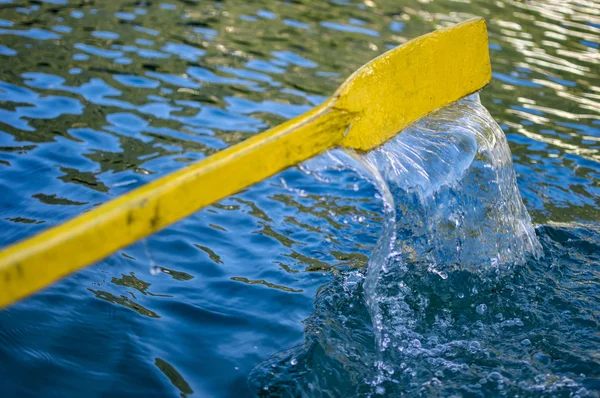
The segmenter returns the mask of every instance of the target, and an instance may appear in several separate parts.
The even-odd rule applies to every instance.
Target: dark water
[[[317,177],[294,168],[206,209],[0,313],[0,375],[2,396],[143,396],[346,395],[386,393],[393,395],[597,395],[600,390],[600,86],[600,4],[596,1],[379,1],[143,2],[51,0],[37,1],[0,0],[0,244],[6,245],[57,223],[300,113],[321,102],[353,70],[388,48],[434,29],[478,14],[488,20],[494,81],[481,94],[481,100],[507,135],[519,188],[543,250],[543,257],[529,256],[509,272],[490,278],[468,271],[452,272],[445,280],[432,271],[405,276],[410,292],[403,297],[416,314],[411,319],[413,357],[379,354],[361,277],[385,225],[384,203],[374,184],[350,170],[330,170]],[[444,352],[425,354],[451,342]]]

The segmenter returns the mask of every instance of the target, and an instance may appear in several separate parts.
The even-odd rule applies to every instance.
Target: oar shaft
[[[173,223],[204,207],[289,167],[334,147],[341,146],[361,151],[369,151],[391,138],[405,127],[426,114],[480,89],[490,81],[491,74],[486,26],[482,18],[473,18],[462,23],[430,33],[389,51],[368,63],[351,75],[326,103],[299,117],[136,190],[63,224],[3,250],[0,254],[0,308],[40,289],[61,278]]]
[[[45,231],[34,237],[4,249],[0,254],[0,307],[10,304],[81,268],[98,261],[114,252],[139,240],[207,206],[255,183],[338,145],[350,123],[349,114],[331,109],[324,105],[274,129],[258,135],[192,165],[157,180],[96,208],[63,224]]]

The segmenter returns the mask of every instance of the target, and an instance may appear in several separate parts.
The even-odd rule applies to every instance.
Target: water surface
[[[481,100],[507,136],[519,190],[542,248],[543,257],[530,256],[501,279],[480,281],[471,274],[445,282],[438,270],[417,272],[410,285],[415,301],[439,296],[415,322],[422,353],[409,367],[423,370],[412,381],[391,375],[378,381],[381,365],[362,361],[348,372],[330,375],[298,357],[294,366],[286,355],[324,331],[323,343],[375,352],[377,341],[359,277],[356,294],[345,293],[344,282],[357,271],[364,274],[388,216],[376,185],[355,171],[339,168],[316,175],[293,168],[206,209],[0,313],[0,375],[5,396],[103,396],[220,396],[270,394],[262,388],[279,383],[306,391],[311,383],[335,395],[346,390],[369,395],[384,387],[388,393],[501,394],[598,394],[600,298],[598,266],[600,194],[600,14],[598,1],[387,1],[201,2],[191,1],[140,2],[52,0],[36,1],[0,0],[0,245],[7,245],[72,217],[158,177],[293,117],[321,102],[356,68],[386,50],[417,36],[476,15],[487,19],[494,81],[481,92]],[[450,353],[463,359],[455,373],[436,375],[423,350],[435,349],[433,338],[466,341]],[[432,315],[447,309],[449,326],[423,330],[439,321]],[[315,353],[326,369],[330,366],[329,351]],[[462,300],[453,292],[462,283],[471,287]],[[284,372],[264,376],[265,362]],[[399,367],[395,357],[375,357]],[[491,382],[472,382],[472,374]],[[308,368],[301,378],[294,374]]]

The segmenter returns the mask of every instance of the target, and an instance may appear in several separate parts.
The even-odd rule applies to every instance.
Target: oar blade
[[[343,146],[363,151],[368,151],[384,143],[410,124],[431,112],[479,90],[489,83],[491,76],[487,31],[485,21],[481,18],[474,18],[459,24],[432,32],[391,50],[370,62],[354,73],[336,93],[337,98],[334,107],[358,114],[343,142]]]

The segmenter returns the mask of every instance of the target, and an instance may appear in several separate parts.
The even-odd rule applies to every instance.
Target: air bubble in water
[[[503,376],[498,372],[495,372],[495,371],[488,374],[487,379],[490,381],[495,381],[499,382],[503,380]]]
[[[524,346],[531,346],[532,343],[531,342],[529,339],[525,339],[521,341],[520,344]]]
[[[291,365],[294,366],[298,363],[298,362],[296,358],[292,358],[290,362]]]
[[[487,310],[487,306],[485,304],[481,304],[476,307],[476,311],[479,315],[483,315],[486,311]]]
[[[479,351],[480,351],[481,347],[480,343],[477,341],[471,341],[469,344],[468,349],[470,353],[475,353]]]

